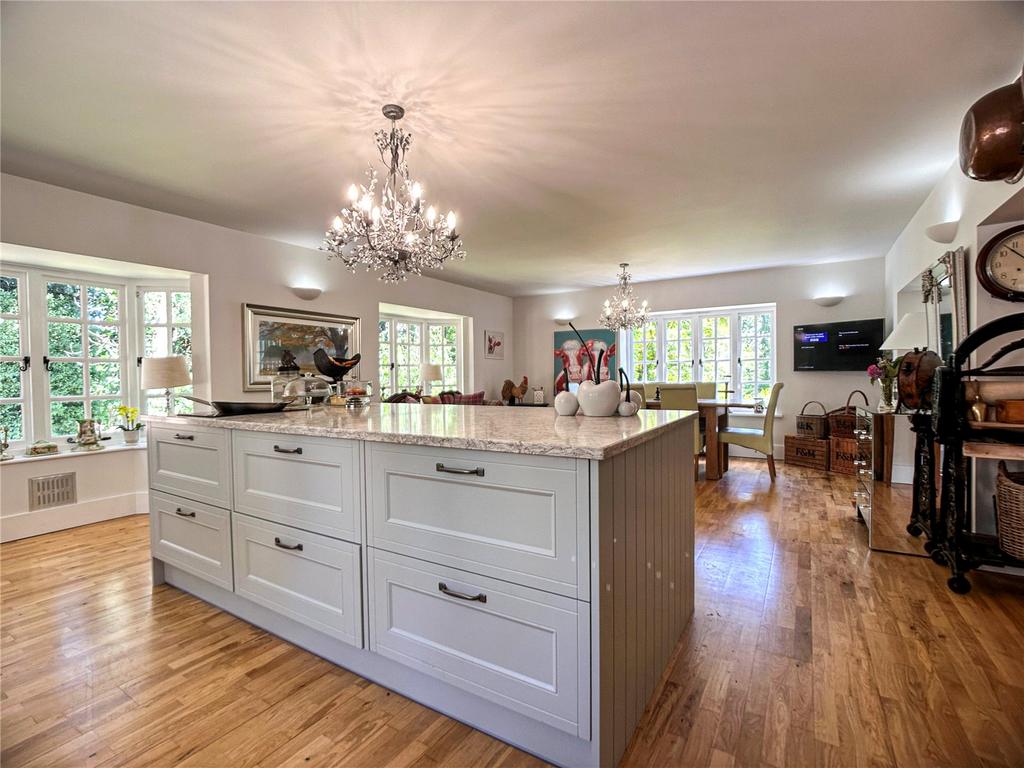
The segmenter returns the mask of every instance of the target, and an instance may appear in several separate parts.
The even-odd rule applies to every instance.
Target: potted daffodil
[[[122,421],[117,427],[123,431],[125,444],[137,444],[139,440],[144,424],[139,421],[139,409],[137,408],[124,405],[119,405],[117,412]]]

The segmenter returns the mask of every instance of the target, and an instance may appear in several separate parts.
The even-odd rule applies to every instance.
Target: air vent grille
[[[76,503],[77,498],[76,491],[76,472],[29,478],[29,510],[38,510]]]

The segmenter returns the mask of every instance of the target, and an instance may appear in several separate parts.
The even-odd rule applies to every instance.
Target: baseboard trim
[[[7,542],[104,521],[137,514],[147,514],[149,501],[147,491],[141,491],[88,500],[74,504],[33,511],[26,511],[0,517],[0,542]]]

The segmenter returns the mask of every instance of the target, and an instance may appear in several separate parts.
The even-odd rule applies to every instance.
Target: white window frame
[[[5,320],[17,322],[19,327],[19,354],[15,356],[0,356],[0,362],[23,365],[25,357],[31,357],[31,346],[29,336],[29,326],[28,276],[26,271],[3,268],[0,275],[18,280],[18,314],[4,313],[0,316]],[[21,395],[17,398],[0,398],[0,404],[20,404],[22,409],[22,438],[10,441],[10,449],[23,448],[29,441],[33,432],[33,402],[31,380],[31,366],[26,366],[26,370],[20,372]]]
[[[171,293],[191,293],[188,281],[149,281],[134,284],[133,294],[135,307],[133,337],[135,342],[134,353],[133,379],[134,402],[138,402],[141,414],[147,413],[150,399],[156,396],[157,390],[145,391],[141,390],[141,362],[146,353],[145,332],[148,327],[167,327],[167,347],[165,354],[172,354],[174,328],[187,327],[194,332],[192,313],[188,323],[174,322],[172,312]],[[165,293],[167,323],[146,323],[143,294],[148,292]],[[177,413],[191,412],[190,401],[178,400],[175,406]],[[182,387],[176,391],[192,394],[192,387]]]
[[[637,383],[667,383],[668,364],[667,355],[666,323],[673,320],[692,323],[693,358],[690,362],[689,381],[696,382],[716,381],[716,376],[707,377],[708,361],[703,359],[701,347],[703,320],[714,317],[728,316],[730,325],[729,374],[728,389],[734,390],[737,396],[742,396],[742,376],[744,364],[742,358],[741,318],[745,315],[769,314],[771,318],[771,346],[769,362],[770,380],[757,380],[755,384],[773,384],[777,381],[778,331],[776,304],[755,304],[653,313],[649,318],[648,327],[654,327],[657,358],[655,366],[645,365],[641,375],[637,375],[633,331],[621,331],[619,340],[620,348],[624,350],[625,367],[631,380]]]
[[[420,364],[429,362],[430,346],[430,327],[454,326],[456,330],[456,340],[454,345],[456,352],[456,379],[454,383],[431,384],[438,392],[451,387],[464,392],[464,348],[463,344],[464,318],[455,317],[451,318],[419,317],[405,315],[381,314],[378,321],[389,323],[389,342],[391,383],[390,388],[386,393],[381,378],[380,385],[380,394],[382,399],[399,392],[397,381],[397,341],[396,324],[401,323],[417,325],[420,329]],[[413,380],[418,381],[420,386],[426,389],[425,383],[421,381],[418,370]],[[381,344],[379,340],[379,322],[378,325],[378,355]],[[382,366],[378,360],[378,377]]]

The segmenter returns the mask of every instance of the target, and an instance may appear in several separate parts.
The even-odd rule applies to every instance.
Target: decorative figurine
[[[0,453],[0,461],[6,461],[14,458],[14,455],[6,452],[10,445],[9,440],[9,428],[6,426],[0,426]]]
[[[97,422],[93,419],[80,419],[78,422],[78,433],[75,440],[76,444],[72,451],[76,452],[95,451],[101,450],[105,447],[100,442],[100,436],[97,429]]]

